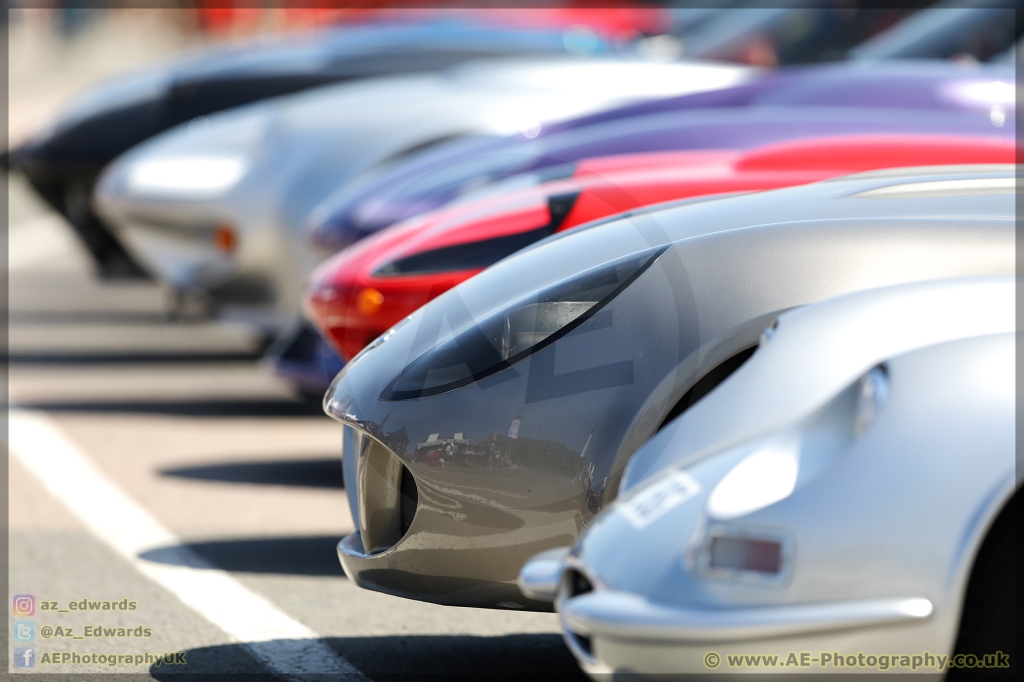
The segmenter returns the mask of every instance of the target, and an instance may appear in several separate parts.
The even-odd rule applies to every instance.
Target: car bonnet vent
[[[476,241],[447,246],[417,253],[387,263],[379,267],[372,273],[374,277],[388,277],[408,275],[422,275],[480,269],[485,268],[553,234],[564,221],[580,192],[573,192],[548,197],[549,220],[547,224],[532,230]]]

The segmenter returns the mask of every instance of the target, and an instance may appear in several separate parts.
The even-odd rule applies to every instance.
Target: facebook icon
[[[27,668],[34,667],[34,647],[14,647],[14,667]]]

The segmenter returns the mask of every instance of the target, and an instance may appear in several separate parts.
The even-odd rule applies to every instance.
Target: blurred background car
[[[326,251],[333,251],[395,222],[441,206],[483,186],[516,175],[536,173],[591,156],[683,149],[745,148],[775,140],[858,132],[858,120],[875,131],[886,125],[894,132],[913,132],[913,126],[973,126],[977,135],[1013,135],[1014,85],[1012,70],[1004,66],[982,68],[925,61],[905,63],[823,65],[772,72],[740,86],[617,108],[546,127],[534,139],[519,135],[502,139],[454,141],[408,157],[391,166],[345,184],[310,214],[312,238]]]
[[[391,12],[373,22],[365,14],[359,23],[300,34],[286,39],[210,50],[113,80],[77,97],[60,115],[10,154],[9,163],[25,174],[39,194],[66,217],[94,258],[101,276],[131,276],[145,273],[88,204],[93,185],[104,166],[124,151],[168,128],[232,107],[333,82],[390,74],[432,71],[475,58],[516,54],[602,54],[614,49],[608,26],[592,30],[575,20],[601,20],[601,12],[583,10],[580,17],[570,10],[550,14],[541,9],[530,13],[507,11],[499,17],[467,10],[453,15]],[[649,21],[632,27],[620,19],[617,34],[657,26],[657,11],[632,15]]]
[[[944,59],[972,63],[998,60],[1020,39],[1022,30],[1016,23],[1007,21],[1009,11],[1022,8],[1019,0],[943,0],[920,11],[893,27],[874,36],[848,52],[851,59]]]
[[[346,574],[362,587],[435,603],[481,607],[545,609],[551,605],[517,596],[517,570],[535,553],[568,544],[615,495],[623,472],[636,449],[749,358],[765,325],[785,309],[849,292],[912,281],[1014,272],[1015,179],[1013,166],[941,167],[876,171],[802,186],[731,197],[694,199],[557,234],[511,256],[431,301],[366,347],[339,374],[324,400],[325,411],[345,425],[342,458],[351,513],[358,530],[337,546]],[[462,454],[431,464],[418,458],[421,445],[454,437]]]
[[[813,182],[854,172],[890,167],[1014,162],[1016,149],[1014,141],[964,137],[868,135],[803,139],[740,151],[669,152],[601,157],[574,164],[572,176],[476,200],[466,199],[451,206],[403,222],[332,257],[312,275],[305,296],[306,315],[344,358],[354,357],[361,349],[428,301],[502,259],[546,237],[613,214],[693,196],[764,190]]]
[[[284,23],[326,23],[347,20],[351,25],[302,35],[272,44],[257,44],[206,53],[139,72],[107,84],[77,98],[61,115],[4,159],[26,174],[41,196],[65,216],[92,255],[102,277],[133,277],[147,274],[89,206],[88,197],[102,167],[119,154],[160,131],[226,108],[330,82],[377,75],[434,70],[474,57],[561,51],[582,56],[622,49],[659,58],[692,57],[773,66],[832,58],[918,9],[915,2],[903,8],[857,8],[796,1],[790,7],[734,13],[727,5],[701,10],[628,7],[600,9],[569,7],[520,11],[512,9],[472,10],[365,9],[354,11],[283,8]],[[209,32],[255,21],[257,11],[228,7],[201,7],[197,20]],[[74,27],[84,14],[70,10],[64,14]]]
[[[930,61],[802,67],[770,73],[735,87],[622,107],[545,127],[533,138],[524,135],[452,141],[402,159],[378,171],[371,171],[347,183],[311,211],[307,229],[317,249],[328,255],[397,222],[486,192],[497,194],[573,173],[573,164],[588,157],[667,150],[747,148],[780,140],[872,132],[964,134],[1014,138],[1015,89],[1011,70],[1004,66],[984,68]],[[266,365],[278,374],[300,382],[311,393],[323,390],[342,365],[309,326],[296,325],[269,350]]]
[[[530,52],[560,52],[583,56],[618,50],[657,59],[708,58],[771,66],[831,59],[915,14],[916,3],[899,9],[859,8],[796,1],[784,8],[735,12],[725,5],[704,10],[617,9],[605,11],[572,7],[530,14],[510,10],[457,12],[376,10],[346,17],[358,23],[270,45],[249,46],[168,66],[110,87],[111,97],[99,90],[15,153],[14,157],[33,182],[71,220],[94,253],[101,273],[139,274],[144,270],[169,286],[171,316],[220,309],[235,319],[248,319],[269,332],[285,329],[269,349],[267,366],[311,395],[320,391],[341,363],[309,327],[294,320],[299,280],[320,257],[270,239],[242,236],[258,218],[242,217],[230,198],[189,200],[187,190],[174,198],[164,186],[161,198],[147,203],[143,192],[121,197],[121,207],[111,198],[112,179],[98,197],[99,211],[86,198],[101,168],[119,152],[165,128],[187,120],[194,135],[181,149],[206,145],[197,130],[210,124],[208,113],[258,99],[336,80],[438,68],[485,53],[494,56]],[[267,216],[282,215],[285,223],[303,221],[329,181],[351,195],[359,167],[346,172],[315,164],[278,174],[300,178],[276,199],[268,188],[256,192],[269,203],[258,211],[266,228]],[[448,136],[477,137],[487,130],[459,131],[452,118],[447,129],[434,131],[364,162],[361,169],[374,171],[428,155]],[[495,171],[470,164],[464,180],[474,187]],[[361,213],[388,214],[374,197],[358,206]],[[646,121],[648,141],[668,138],[655,121]],[[618,152],[643,151],[644,142],[620,140]],[[526,141],[553,126],[526,123]],[[532,169],[527,166],[499,170],[498,176]],[[188,136],[160,138],[170,148]],[[190,239],[208,242],[204,250],[186,244]],[[460,140],[440,148],[464,148]],[[246,264],[232,275],[231,263]],[[207,136],[225,139],[215,128]],[[381,133],[367,132],[363,138],[379,138]],[[122,118],[132,125],[113,125]]]
[[[784,662],[790,651],[831,652],[813,668],[849,672],[844,652],[929,652],[946,660],[959,653],[979,657],[1013,650],[1012,610],[1002,607],[1014,587],[1011,517],[1022,475],[1014,472],[1014,331],[1014,278],[1008,277],[929,281],[850,294],[786,312],[768,327],[750,360],[642,448],[627,467],[618,501],[600,515],[571,550],[546,555],[526,565],[519,580],[527,595],[557,599],[566,641],[585,671],[598,678],[625,670],[642,675],[707,671],[706,653],[713,649],[721,659],[755,650]],[[911,666],[895,657],[873,667],[893,671]],[[931,665],[931,672],[955,672],[957,664]]]
[[[303,231],[309,211],[338,185],[375,166],[384,165],[445,140],[478,133],[506,134],[628,102],[731,85],[751,77],[750,68],[698,63],[660,63],[611,57],[603,59],[523,58],[465,63],[436,74],[394,76],[324,87],[210,116],[204,122],[169,130],[132,149],[107,168],[98,183],[94,202],[98,212],[138,258],[175,292],[210,294],[223,313],[247,318],[275,332],[296,317],[302,282],[317,260]]]

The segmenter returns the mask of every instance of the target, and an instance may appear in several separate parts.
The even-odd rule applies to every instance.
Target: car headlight
[[[152,159],[139,162],[130,170],[127,180],[127,188],[134,192],[149,194],[171,194],[186,193],[192,195],[212,196],[227,190],[237,184],[249,169],[250,165],[247,159],[239,156],[197,156]]]
[[[797,488],[805,484],[824,468],[871,425],[884,405],[888,392],[889,379],[884,364],[870,370],[838,394],[827,404],[794,430],[784,432],[760,442],[721,479],[708,499],[707,508],[709,515],[717,519],[726,520],[744,516],[789,497]]]
[[[425,353],[402,370],[380,395],[381,400],[396,401],[438,395],[479,381],[510,367],[568,334],[596,314],[643,273],[668,247],[662,246],[643,251],[591,269],[514,303],[476,323],[471,323]]]
[[[707,508],[710,515],[718,519],[730,519],[746,515],[786,498],[793,492],[796,485],[799,466],[800,442],[795,438],[767,441],[744,458],[719,482],[708,499]]]

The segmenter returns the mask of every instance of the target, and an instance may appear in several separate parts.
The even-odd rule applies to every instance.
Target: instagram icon
[[[13,599],[14,616],[29,616],[34,615],[35,607],[35,599],[33,595],[15,595]]]

